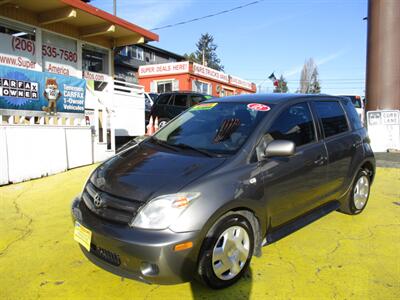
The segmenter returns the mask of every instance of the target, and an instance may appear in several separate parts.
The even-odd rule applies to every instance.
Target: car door
[[[169,119],[171,119],[175,117],[187,109],[188,105],[188,95],[186,94],[175,94],[172,103],[172,105],[168,105],[168,115]]]
[[[353,157],[355,157],[357,149],[361,146],[361,138],[357,139],[352,133],[344,110],[340,102],[341,101],[313,101],[313,109],[319,121],[328,155],[327,179],[327,185],[328,189],[327,193],[327,197],[331,199],[336,199],[341,196],[346,188],[348,172],[352,162]]]
[[[293,141],[296,145],[296,152],[293,156],[287,157],[270,157],[261,163],[261,171],[264,183],[264,193],[266,198],[268,211],[267,214],[270,218],[270,224],[275,227],[285,223],[295,218],[316,207],[321,198],[325,194],[324,185],[326,181],[326,172],[327,166],[326,161],[327,155],[324,143],[318,139],[316,128],[308,102],[302,102],[290,106],[283,110],[274,121],[264,137],[265,144],[273,140],[288,140]]]
[[[160,118],[165,118],[167,117],[167,113],[166,108],[167,110],[168,105],[171,101],[171,94],[159,94],[161,95],[157,98],[157,102],[153,105],[151,112],[152,117],[153,116],[157,116]]]

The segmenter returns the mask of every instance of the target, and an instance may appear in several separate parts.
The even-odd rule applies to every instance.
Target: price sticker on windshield
[[[200,104],[195,106],[190,109],[192,110],[209,110],[216,106],[219,103],[202,103],[204,104]]]
[[[262,104],[258,103],[251,103],[247,105],[247,108],[254,111],[269,111],[271,108],[267,105]]]

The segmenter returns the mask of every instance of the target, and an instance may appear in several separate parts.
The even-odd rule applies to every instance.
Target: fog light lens
[[[154,276],[158,274],[159,273],[159,269],[157,265],[147,262],[141,262],[140,269],[141,269],[141,273],[146,276]]]

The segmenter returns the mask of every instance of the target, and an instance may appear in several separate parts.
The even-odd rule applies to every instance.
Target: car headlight
[[[189,193],[183,193],[164,195],[157,197],[153,199],[142,208],[137,215],[133,220],[131,224],[132,227],[144,228],[149,229],[165,229],[169,227],[181,214],[188,206],[190,202],[199,197],[201,193],[191,192]]]

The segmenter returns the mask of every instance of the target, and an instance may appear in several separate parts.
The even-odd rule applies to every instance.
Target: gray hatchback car
[[[72,215],[75,226],[74,235],[88,259],[103,268],[118,275],[150,283],[171,284],[197,279],[213,288],[223,288],[233,284],[245,273],[253,256],[260,256],[262,246],[268,245],[335,210],[352,215],[359,214],[366,206],[375,172],[375,161],[366,130],[362,125],[353,105],[348,99],[322,95],[287,95],[283,94],[263,95],[258,94],[211,99],[191,108],[174,119],[154,135],[104,162],[91,174],[81,194],[72,202]]]

